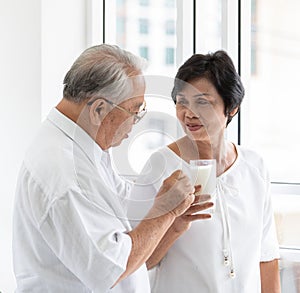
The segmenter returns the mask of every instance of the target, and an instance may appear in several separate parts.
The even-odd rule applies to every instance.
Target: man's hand
[[[128,233],[132,241],[132,246],[130,255],[128,259],[126,270],[115,283],[116,284],[125,278],[147,261],[165,234],[174,222],[175,218],[185,212],[195,200],[194,189],[189,180],[181,171],[175,171],[172,175],[165,180],[155,199],[154,204],[146,218],[139,223],[138,226]]]
[[[197,212],[202,211],[213,206],[213,203],[208,201],[211,197],[208,195],[201,195],[197,196],[196,195],[194,200],[185,211],[178,216],[176,218],[152,254],[148,259],[146,263],[148,269],[150,269],[159,263],[164,256],[165,256],[167,252],[177,239],[186,231],[190,228],[192,222],[197,220],[206,219],[212,217],[208,214],[197,214]],[[195,193],[200,191],[201,187],[199,186],[195,186]]]
[[[208,201],[212,198],[210,196],[205,194],[200,194],[202,195],[196,195],[193,204],[181,215],[176,218],[174,222],[170,228],[173,232],[173,233],[180,234],[180,235],[186,231],[190,228],[192,222],[195,221],[203,219],[208,219],[212,216],[208,213],[198,213],[210,208],[213,206],[213,203]],[[201,190],[201,186],[195,186],[195,193],[196,193]]]
[[[169,177],[165,179],[157,195],[153,206],[150,212],[151,217],[157,217],[169,213],[175,217],[177,217],[184,213],[191,205],[194,202],[195,198],[194,192],[195,190],[190,181],[188,177],[181,172],[183,171],[177,170]]]

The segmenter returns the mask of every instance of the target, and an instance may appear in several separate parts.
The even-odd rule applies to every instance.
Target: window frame
[[[250,75],[248,68],[251,68],[250,60],[251,48],[251,0],[236,1],[230,0],[225,0],[223,5],[222,12],[222,47],[230,54],[246,88],[247,88]],[[176,0],[177,10],[176,32],[178,44],[182,44],[182,46],[178,46],[176,52],[176,66],[179,67],[183,61],[196,52],[197,34],[197,5],[202,2],[195,0]],[[108,42],[115,43],[112,33],[105,33],[106,25],[106,8],[115,9],[114,1],[98,0],[87,0],[87,45],[91,45]],[[246,122],[246,118],[243,112],[248,110],[247,94],[237,118],[230,123],[227,133],[227,137],[235,143],[243,145],[243,126]],[[300,183],[271,182],[272,187],[271,189],[274,194],[280,193],[300,195]],[[112,27],[110,31],[116,28]]]
[[[239,22],[239,72],[243,81],[245,88],[248,88],[250,78],[251,70],[251,0],[239,0],[238,3],[239,19],[238,24]],[[296,183],[279,182],[271,181],[271,191],[273,195],[280,194],[287,194],[300,195],[300,182]],[[243,142],[242,135],[243,137],[243,125],[246,125],[246,121],[247,117],[242,113],[249,107],[247,95],[246,91],[246,96],[242,106],[239,123],[239,140],[242,146]]]

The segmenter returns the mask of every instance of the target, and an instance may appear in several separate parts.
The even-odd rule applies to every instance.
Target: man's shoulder
[[[65,182],[64,185],[68,184],[69,178],[74,176],[74,154],[72,141],[58,129],[46,121],[42,125],[39,131],[26,152],[24,159],[24,166],[32,178],[42,187],[48,187],[53,185],[52,189],[60,187],[59,182]]]

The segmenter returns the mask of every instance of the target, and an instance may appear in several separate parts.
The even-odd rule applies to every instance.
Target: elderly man
[[[134,292],[145,293],[150,291],[145,263],[176,217],[185,212],[194,201],[194,189],[186,176],[179,171],[175,171],[163,184],[157,195],[150,213],[136,228],[132,229],[126,218],[125,203],[131,186],[121,179],[113,170],[110,159],[109,148],[119,145],[131,130],[133,124],[139,121],[145,113],[144,91],[145,87],[142,75],[142,63],[139,58],[115,46],[101,45],[84,50],[64,78],[64,97],[51,112],[43,124],[36,138],[27,153],[20,171],[16,193],[14,216],[14,236],[13,240],[14,268],[17,281],[17,292]]]

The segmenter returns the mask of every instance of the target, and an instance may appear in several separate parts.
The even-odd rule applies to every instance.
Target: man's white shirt
[[[109,152],[103,151],[85,131],[57,110],[53,109],[42,126],[36,138],[27,153],[19,174],[15,200],[13,239],[14,269],[17,282],[16,292],[141,292],[150,292],[148,277],[145,265],[111,289],[117,279],[125,271],[132,244],[130,236],[126,232],[132,230],[126,216],[125,203],[131,188],[130,184],[119,177],[113,169]]]

